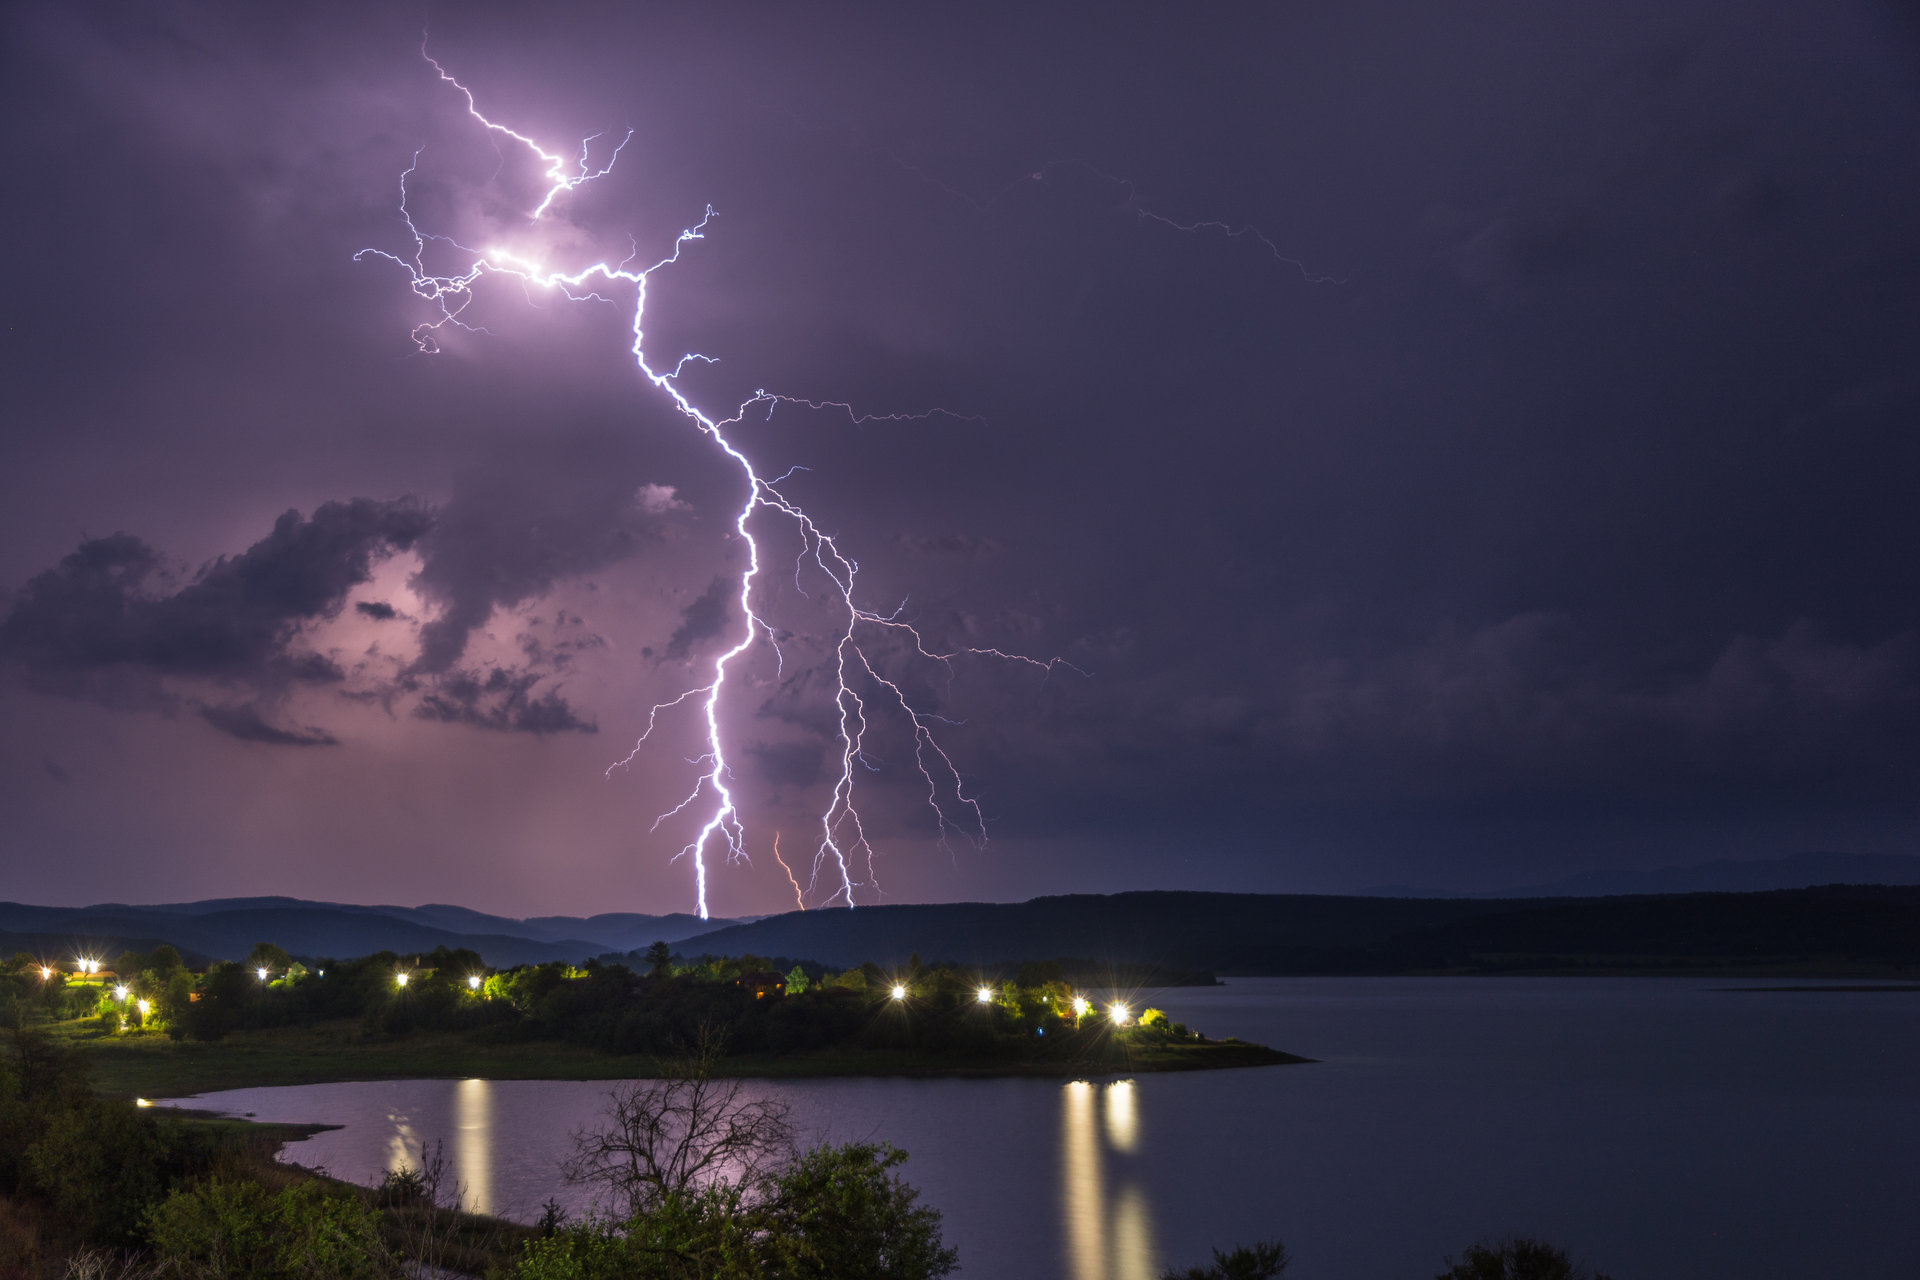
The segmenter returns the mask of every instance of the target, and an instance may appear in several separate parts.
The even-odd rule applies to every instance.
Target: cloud
[[[435,530],[425,542],[423,564],[411,585],[441,608],[420,630],[421,650],[411,669],[418,675],[452,672],[465,654],[469,638],[500,609],[511,608],[545,594],[555,583],[625,561],[662,537],[662,514],[685,507],[671,486],[645,485],[636,493],[615,469],[596,469],[577,475],[555,475],[548,460],[535,458],[490,462],[461,477],[452,500],[439,510]]]
[[[271,533],[239,555],[212,560],[180,587],[155,551],[139,538],[123,532],[84,541],[76,551],[26,583],[0,627],[0,655],[21,667],[41,691],[110,702],[169,701],[160,684],[167,678],[203,679],[271,692],[299,683],[337,683],[343,672],[330,658],[293,647],[304,625],[337,615],[349,591],[368,580],[376,560],[416,544],[432,525],[432,514],[410,498],[386,503],[365,498],[322,504],[308,520],[290,509],[277,520]]]
[[[684,608],[682,623],[673,633],[664,652],[664,659],[670,661],[686,661],[694,644],[721,634],[731,618],[731,606],[736,583],[717,576],[703,593]]]
[[[455,671],[438,678],[420,700],[413,713],[418,718],[442,723],[459,724],[495,731],[532,733],[542,735],[566,732],[597,733],[598,725],[581,717],[555,688],[535,697],[531,690],[544,677],[539,672],[495,667],[482,674],[477,671]]]
[[[660,515],[672,511],[685,511],[691,509],[691,505],[677,496],[676,486],[649,483],[639,487],[635,494],[635,502],[641,511],[651,515]]]
[[[329,746],[339,744],[337,739],[320,729],[289,730],[269,724],[250,703],[230,706],[204,705],[197,709],[206,722],[222,732],[243,741],[289,746]]]
[[[356,611],[360,614],[377,621],[387,621],[398,617],[397,610],[389,603],[382,601],[360,601],[355,604]]]

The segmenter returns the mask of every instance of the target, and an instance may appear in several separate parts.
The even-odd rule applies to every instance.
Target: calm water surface
[[[1164,1266],[1205,1260],[1210,1245],[1279,1237],[1296,1257],[1288,1280],[1423,1280],[1472,1239],[1522,1232],[1557,1241],[1622,1280],[1920,1276],[1920,993],[1737,994],[1712,981],[1644,979],[1242,979],[1218,988],[1147,992],[1149,1001],[1212,1035],[1238,1035],[1322,1060],[1315,1065],[1087,1081],[854,1079],[755,1085],[791,1104],[802,1127],[827,1141],[886,1140],[912,1153],[905,1174],[943,1214],[966,1275],[1025,1280],[1150,1280]],[[268,1119],[345,1125],[289,1147],[286,1158],[368,1184],[437,1139],[472,1206],[526,1220],[550,1195],[579,1210],[586,1197],[558,1179],[572,1130],[596,1122],[608,1086],[599,1082],[380,1081],[204,1094],[195,1104]]]

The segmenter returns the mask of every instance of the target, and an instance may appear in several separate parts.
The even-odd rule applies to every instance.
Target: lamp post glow
[[[903,985],[894,985],[891,989],[891,998],[896,1001],[904,1001],[907,994],[907,988]]]
[[[1109,1009],[1109,1015],[1115,1026],[1125,1026],[1130,1018],[1130,1011],[1127,1005],[1121,1002],[1114,1002]]]
[[[1083,1017],[1089,1010],[1091,1006],[1084,997],[1077,996],[1073,998],[1071,1007],[1075,1018]]]
[[[51,968],[43,965],[40,970],[43,982],[50,980],[53,972]]]
[[[993,998],[993,992],[991,988],[986,986],[981,986],[977,992],[977,1001],[981,1004],[990,1004]]]
[[[398,986],[403,988],[408,984],[409,974],[405,972],[401,972],[396,975],[396,981]]]
[[[473,975],[468,978],[467,983],[469,989],[477,992],[480,988],[482,984],[482,979],[477,975]]]
[[[145,999],[141,999],[136,1002],[136,1007],[140,1015],[143,1019],[147,1017],[150,1011],[150,1002]]]
[[[262,967],[256,969],[256,973],[259,979],[263,982],[267,981],[269,972],[267,968]]]
[[[119,985],[114,988],[114,999],[121,1001],[125,1001],[129,994],[129,988],[124,985]]]

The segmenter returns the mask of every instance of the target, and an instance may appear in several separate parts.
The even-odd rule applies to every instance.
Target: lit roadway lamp
[[[985,986],[981,986],[977,992],[977,1001],[981,1004],[988,1004],[992,1002],[994,991],[989,987]]]
[[[143,1019],[147,1017],[150,1011],[150,1002],[145,999],[141,999],[136,1002],[136,1007],[140,1015]]]
[[[468,977],[467,984],[470,990],[478,992],[482,984],[482,979],[477,975]]]
[[[1115,1002],[1109,1006],[1109,1014],[1114,1026],[1125,1026],[1130,1018],[1130,1011],[1127,1005],[1121,1002]]]
[[[896,1001],[904,1001],[907,995],[907,988],[903,985],[896,984],[891,989],[891,998]]]
[[[1071,1005],[1073,1013],[1076,1018],[1083,1017],[1089,1010],[1091,1006],[1084,997],[1075,996]]]
[[[256,973],[258,977],[262,982],[267,982],[269,971],[266,967],[256,968]]]
[[[41,976],[43,981],[49,981],[53,973],[51,968],[43,965],[40,970]]]
[[[408,972],[401,972],[396,975],[397,985],[402,988],[407,987],[409,976]]]
[[[114,999],[125,1002],[129,994],[129,988],[124,985],[119,985],[114,988]]]

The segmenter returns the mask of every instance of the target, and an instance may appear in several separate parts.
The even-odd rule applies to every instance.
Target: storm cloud
[[[386,502],[362,498],[319,505],[309,519],[292,510],[279,517],[270,533],[237,556],[221,556],[180,580],[145,541],[126,532],[88,540],[56,566],[29,579],[0,624],[0,656],[17,665],[37,688],[66,696],[117,702],[132,697],[165,699],[162,683],[168,677],[203,679],[268,692],[296,683],[337,683],[344,673],[330,657],[298,647],[302,627],[338,614],[350,590],[368,580],[378,559],[415,545],[433,524],[427,508],[410,499]]]
[[[728,434],[859,565],[858,605],[920,626],[929,645],[1066,657],[1087,676],[968,655],[936,664],[863,629],[862,652],[927,713],[994,831],[986,854],[939,855],[910,721],[858,670],[868,717],[858,778],[899,901],[1180,885],[1251,889],[1536,883],[1586,867],[1920,846],[1920,380],[1920,101],[1913,25],[1866,0],[1435,6],[1363,2],[1254,9],[771,9],[748,24],[723,11],[479,6],[434,13],[433,49],[494,111],[550,146],[633,125],[621,164],[527,223],[540,166],[487,138],[419,54],[417,14],[308,8],[14,6],[0,129],[38,195],[0,210],[15,246],[8,416],[0,432],[0,798],[22,843],[157,883],[156,892],[284,892],[350,858],[370,897],[441,896],[451,858],[495,909],[686,908],[682,827],[646,831],[699,777],[705,704],[685,696],[739,631],[741,469],[634,368],[625,306],[488,281],[429,358],[408,337],[438,315],[389,259],[414,250],[395,206],[400,171],[433,221],[498,227],[561,259],[658,261],[710,204],[718,214],[649,285],[645,333],[659,362],[695,351],[674,386],[718,420],[761,388],[792,398]],[[760,512],[755,606],[778,632],[732,667],[721,714],[753,859],[713,878],[715,909],[753,914],[792,903],[767,841],[814,823],[838,772],[834,597],[789,524]],[[23,870],[49,896],[93,893],[57,855]],[[177,884],[108,850],[170,850]]]

